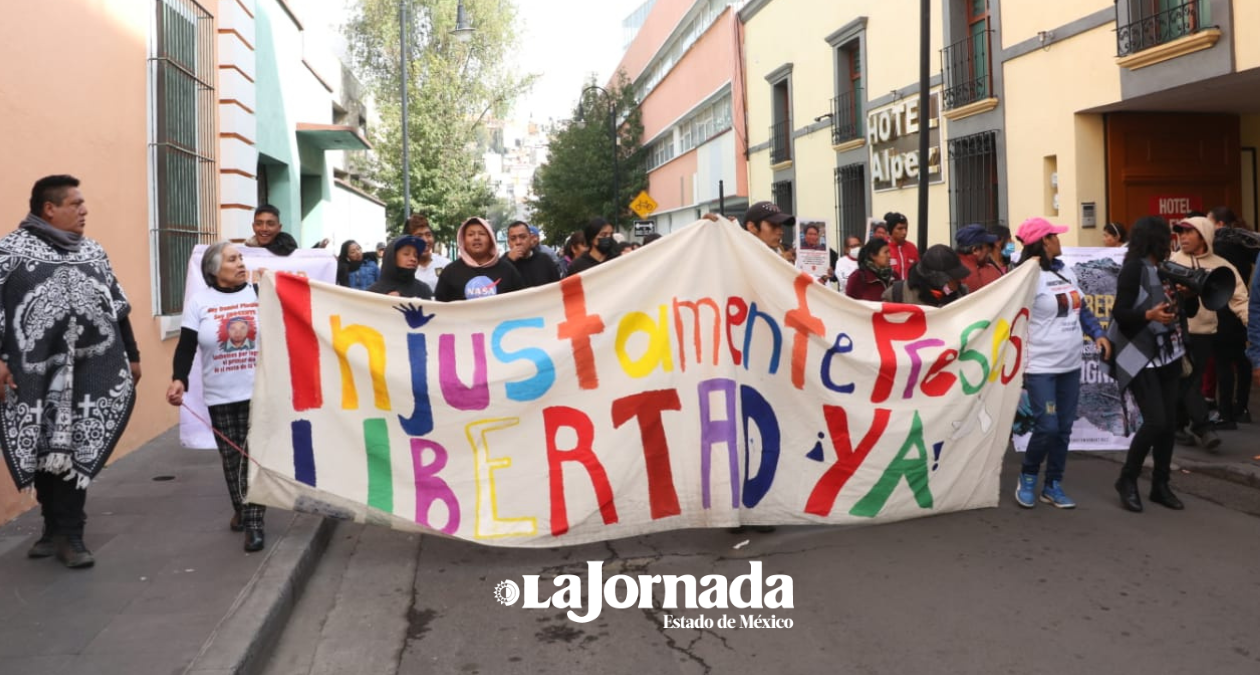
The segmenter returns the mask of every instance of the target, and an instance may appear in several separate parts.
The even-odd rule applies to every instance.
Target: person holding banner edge
[[[1177,404],[1183,371],[1183,361],[1186,357],[1187,317],[1195,315],[1200,308],[1196,297],[1180,297],[1159,278],[1158,265],[1169,257],[1171,231],[1166,221],[1156,215],[1139,219],[1129,234],[1128,252],[1119,274],[1109,333],[1115,343],[1115,360],[1110,364],[1122,396],[1126,390],[1131,390],[1142,415],[1142,425],[1133,436],[1124,465],[1115,486],[1124,509],[1135,512],[1144,510],[1136,485],[1146,456],[1154,455],[1150,500],[1175,510],[1185,508],[1169,487]]]
[[[221,458],[229,494],[235,513],[229,524],[231,531],[245,531],[244,551],[253,552],[264,548],[264,506],[247,502],[248,468],[245,456],[249,426],[249,416],[257,356],[257,348],[227,352],[220,346],[230,324],[244,322],[251,327],[250,341],[257,345],[258,303],[256,288],[249,283],[249,274],[240,252],[230,242],[222,241],[208,246],[201,259],[201,272],[208,287],[197,293],[185,304],[180,339],[174,354],[172,380],[166,395],[168,404],[182,406],[195,354],[201,355],[203,391]]]
[[[1035,507],[1037,480],[1041,464],[1046,463],[1046,476],[1039,500],[1062,509],[1075,508],[1075,502],[1063,492],[1062,486],[1072,429],[1078,407],[1082,358],[1080,344],[1082,333],[1090,337],[1103,353],[1104,361],[1110,357],[1111,345],[1097,320],[1084,302],[1074,272],[1058,259],[1062,251],[1058,236],[1068,230],[1067,226],[1055,225],[1042,218],[1024,220],[1015,235],[1024,245],[1019,264],[1035,261],[1041,269],[1037,292],[1031,310],[1028,333],[1028,364],[1025,370],[1024,383],[1035,418],[1033,430],[1025,454],[1015,495],[1018,505],[1027,508]]]

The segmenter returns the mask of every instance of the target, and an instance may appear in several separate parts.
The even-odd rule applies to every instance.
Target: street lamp
[[[594,90],[601,92],[609,102],[609,128],[612,145],[613,169],[612,204],[614,229],[619,229],[619,210],[618,206],[619,192],[617,123],[616,116],[616,103],[611,93],[598,85],[591,85],[583,89],[579,100],[584,100],[587,92]],[[577,119],[582,122],[583,107],[579,105]]]
[[[409,62],[407,44],[407,4],[408,0],[399,0],[400,45],[401,101],[403,184],[404,221],[410,218],[410,183],[408,94]],[[456,28],[450,32],[460,42],[469,42],[475,30],[469,21],[463,0],[459,0],[457,8]]]

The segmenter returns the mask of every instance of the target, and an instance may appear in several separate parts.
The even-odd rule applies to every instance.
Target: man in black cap
[[[967,288],[962,282],[971,272],[961,261],[958,256],[949,246],[938,244],[929,247],[917,264],[910,268],[908,279],[896,281],[883,294],[882,301],[941,307],[967,294]]]
[[[970,270],[970,274],[962,281],[968,290],[973,292],[999,279],[1003,272],[993,259],[992,249],[999,237],[987,231],[982,225],[972,224],[959,229],[955,236],[957,244],[956,250],[962,263]]]
[[[784,227],[793,227],[797,220],[790,214],[783,213],[776,204],[766,201],[754,203],[747,211],[744,220],[744,228],[751,233],[773,250],[777,252],[781,246]]]

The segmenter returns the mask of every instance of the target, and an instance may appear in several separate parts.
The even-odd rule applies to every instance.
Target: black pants
[[[1154,462],[1152,479],[1154,483],[1168,483],[1170,476],[1170,468],[1174,442],[1173,425],[1180,386],[1186,378],[1180,378],[1181,365],[1179,361],[1160,367],[1143,369],[1133,380],[1130,387],[1142,416],[1142,425],[1133,436],[1121,474],[1125,478],[1136,480],[1140,476],[1143,464],[1148,454],[1153,452]]]
[[[69,474],[55,475],[39,470],[35,475],[34,486],[44,520],[46,533],[50,535],[73,535],[82,536],[86,519],[85,509],[86,489],[77,489],[75,480],[64,480]]]
[[[248,460],[238,451],[216,434],[216,443],[221,456],[225,478],[233,508],[241,514],[241,524],[248,529],[261,529],[264,525],[265,507],[245,500],[248,490]],[[239,402],[209,406],[208,409],[213,426],[241,449],[248,453],[247,439],[249,427],[250,400]]]
[[[1245,335],[1218,333],[1215,343],[1215,350],[1218,394],[1217,398],[1219,411],[1223,421],[1234,421],[1248,408],[1251,385],[1252,364],[1245,354],[1246,342]]]
[[[1202,394],[1202,384],[1204,371],[1211,356],[1214,339],[1214,335],[1200,335],[1190,334],[1186,344],[1193,367],[1191,375],[1180,380],[1179,398],[1181,405],[1175,418],[1178,422],[1178,429],[1184,428],[1188,425],[1193,433],[1200,434],[1210,429],[1208,406]]]

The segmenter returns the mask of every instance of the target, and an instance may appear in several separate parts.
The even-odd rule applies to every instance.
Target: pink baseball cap
[[[1032,244],[1051,234],[1061,234],[1067,232],[1069,227],[1061,225],[1056,225],[1041,217],[1034,217],[1026,220],[1019,226],[1016,236],[1024,245]]]

